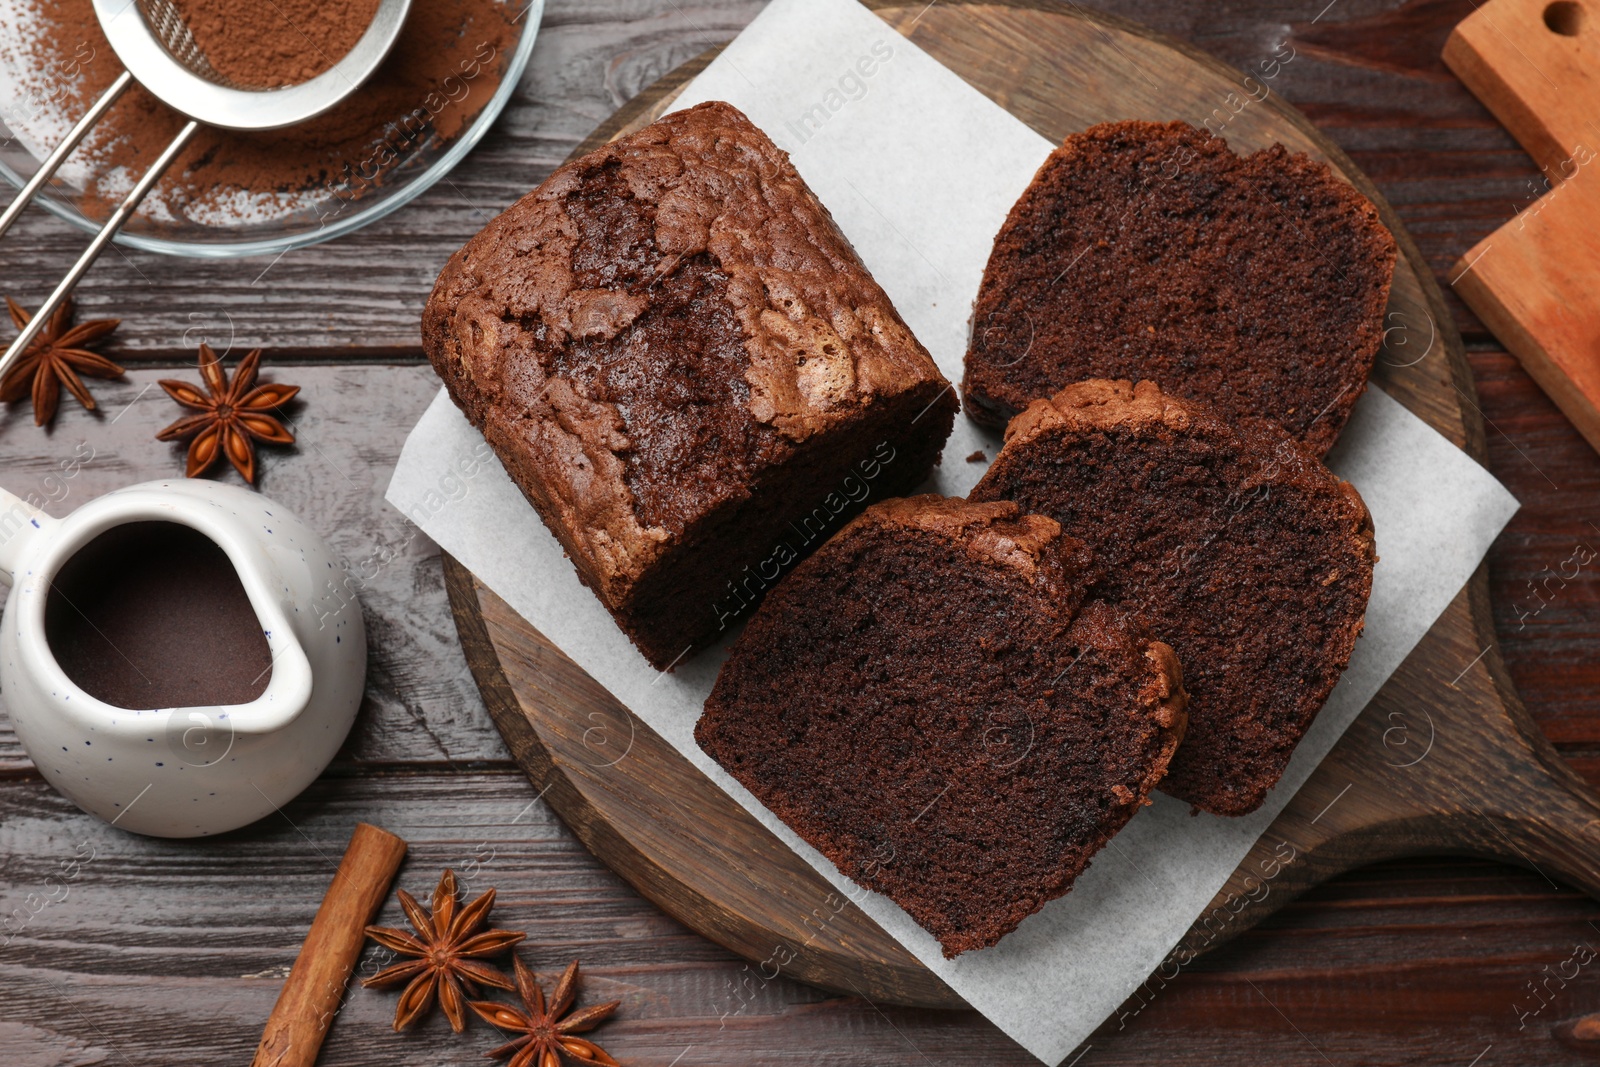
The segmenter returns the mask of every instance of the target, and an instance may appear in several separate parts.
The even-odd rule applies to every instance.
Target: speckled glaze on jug
[[[364,692],[366,642],[359,604],[345,585],[345,570],[324,540],[286,508],[250,490],[205,480],[147,482],[107,493],[58,521],[0,489],[0,577],[12,585],[0,622],[0,692],[18,738],[45,779],[80,808],[124,830],[162,837],[193,837],[221,833],[250,823],[286,805],[319,775],[337,752],[352,724]],[[246,704],[143,710],[114,707],[87,694],[65,674],[49,648],[45,627],[46,593],[63,564],[99,534],[125,523],[152,521],[178,523],[204,534],[223,550],[236,570],[267,641],[273,665],[266,689]]]

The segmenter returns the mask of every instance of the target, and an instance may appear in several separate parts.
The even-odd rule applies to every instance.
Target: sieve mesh
[[[229,88],[249,90],[262,87],[243,85],[221,74],[210,63],[174,4],[169,0],[135,0],[136,6],[156,39],[174,60],[193,74],[215,84]]]

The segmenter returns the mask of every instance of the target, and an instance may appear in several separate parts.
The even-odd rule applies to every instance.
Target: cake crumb
[[[966,457],[966,462],[971,463],[982,463],[987,462],[988,458],[984,450],[980,449],[970,454]]]

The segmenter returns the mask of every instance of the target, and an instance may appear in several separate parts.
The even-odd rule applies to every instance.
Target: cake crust
[[[441,272],[422,318],[423,345],[453,399],[484,436],[569,555],[578,573],[658,668],[714,638],[726,623],[726,584],[775,553],[787,523],[814,513],[851,478],[862,481],[862,465],[884,466],[871,495],[902,491],[924,478],[951,426],[956,405],[948,384],[782,151],[731,105],[713,102],[679,112],[562,167],[458,250]],[[832,512],[841,521],[859,500]]]
[[[695,730],[698,744],[768,807],[851,878],[891,898],[940,941],[946,957],[992,945],[1045,904],[1069,890],[1094,855],[1144,803],[1178,749],[1186,719],[1181,671],[1173,651],[1105,604],[1082,602],[1092,557],[1050,518],[1025,513],[1009,502],[980,503],[922,495],[873,505],[783,580],[735,642]]]
[[[1321,456],[1335,442],[1362,392],[1382,341],[1397,248],[1373,204],[1321,162],[1276,146],[1241,157],[1230,151],[1225,141],[1185,123],[1105,123],[1069,137],[1043,164],[996,238],[974,309],[963,389],[969,416],[999,426],[1032,402],[1080,379],[1153,379],[1168,393],[1203,400],[1226,418],[1269,417]]]
[[[1033,404],[1009,424],[1003,450],[971,495],[977,501],[1009,500],[1060,522],[1065,533],[1088,542],[1097,563],[1088,593],[1122,609],[1171,646],[1182,661],[1190,699],[1188,735],[1160,789],[1216,815],[1244,815],[1260,806],[1348,664],[1364,622],[1376,555],[1372,518],[1354,487],[1333,475],[1307,448],[1266,419],[1227,422],[1201,403],[1164,394],[1154,382],[1096,381],[1081,382]]]

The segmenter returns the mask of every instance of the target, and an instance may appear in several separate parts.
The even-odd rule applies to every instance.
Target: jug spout
[[[233,719],[232,730],[243,735],[261,735],[274,733],[289,726],[304,713],[311,702],[313,691],[312,668],[305,652],[284,627],[283,637],[275,634],[273,638],[271,677],[264,692],[254,702],[232,708]]]
[[[0,582],[10,585],[37,541],[48,534],[57,521],[16,495],[0,489]]]

